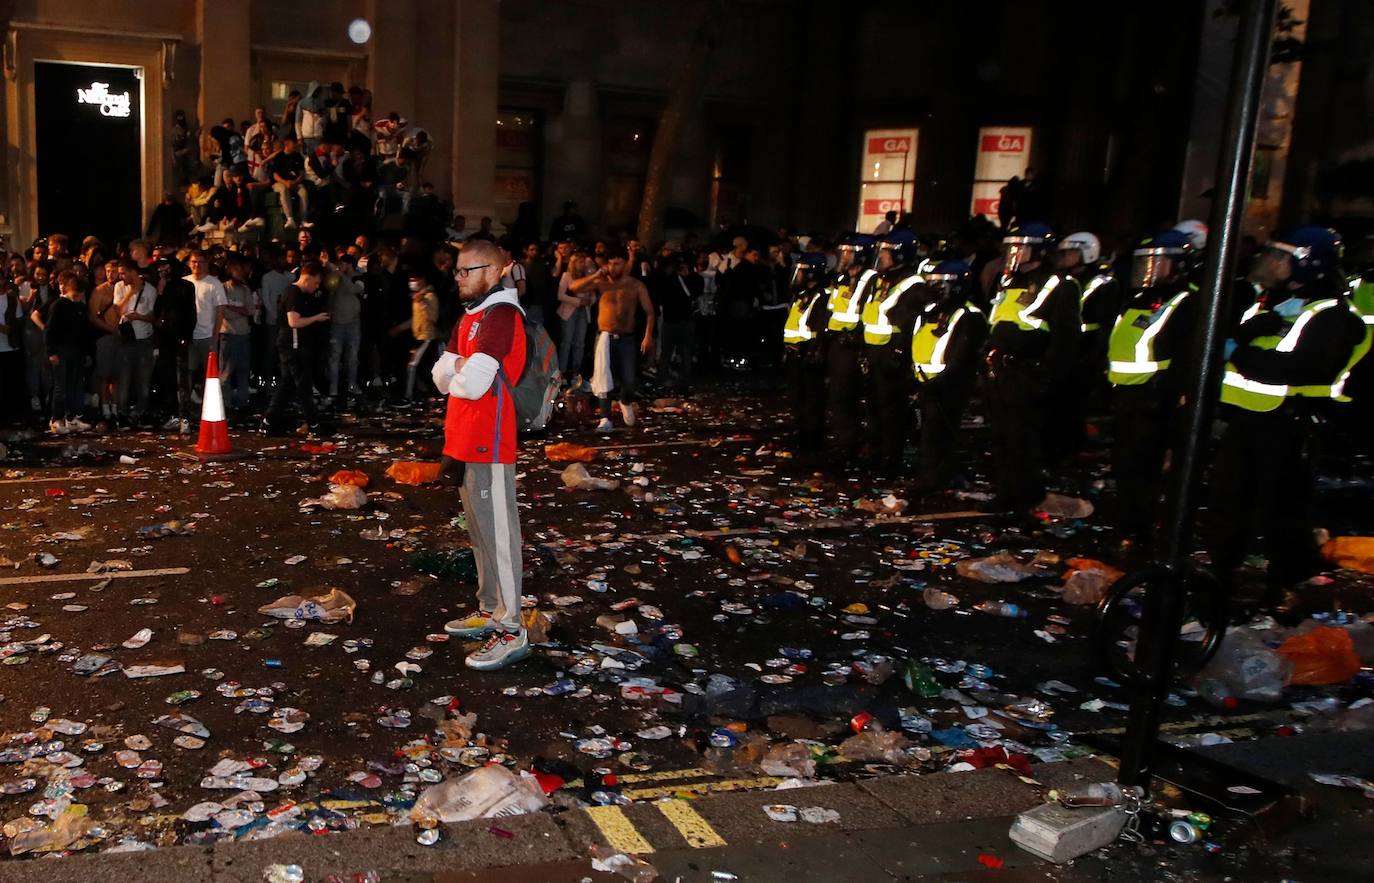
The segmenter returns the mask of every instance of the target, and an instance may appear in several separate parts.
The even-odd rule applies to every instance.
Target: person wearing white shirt
[[[122,420],[137,422],[148,413],[151,387],[150,382],[155,361],[154,342],[155,305],[157,298],[157,289],[145,280],[134,261],[130,260],[122,262],[122,281],[116,292],[115,307],[119,310],[120,344],[117,385],[117,413]],[[129,408],[131,393],[134,399],[133,410]]]
[[[190,275],[184,277],[194,288],[196,319],[189,350],[193,389],[192,398],[195,403],[200,404],[205,371],[209,354],[215,347],[218,329],[221,325],[225,306],[229,301],[220,279],[208,274],[208,260],[202,252],[194,252],[189,259]]]

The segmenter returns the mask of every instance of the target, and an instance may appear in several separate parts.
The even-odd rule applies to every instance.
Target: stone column
[[[196,37],[200,45],[200,89],[198,111],[200,122],[207,130],[228,116],[238,121],[248,115],[255,102],[250,72],[251,56],[251,0],[197,0]]]
[[[474,226],[475,219],[492,214],[494,208],[495,138],[499,83],[499,5],[497,0],[454,0],[455,16],[453,66],[453,103],[451,175],[454,208]]]

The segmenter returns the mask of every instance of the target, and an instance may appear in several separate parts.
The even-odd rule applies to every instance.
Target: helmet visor
[[[1036,261],[1036,255],[1040,244],[1023,239],[1007,238],[1003,243],[1002,269],[1004,274],[1012,274],[1025,265]]]
[[[931,300],[946,301],[962,296],[963,290],[963,277],[957,274],[946,274],[926,273],[922,276],[928,289]]]
[[[1179,265],[1180,254],[1176,250],[1156,249],[1138,249],[1133,254],[1131,285],[1133,289],[1141,289],[1151,287],[1167,281],[1173,277]]]
[[[820,277],[821,271],[819,267],[815,267],[805,262],[798,262],[793,267],[790,281],[790,285],[793,290],[802,290]]]

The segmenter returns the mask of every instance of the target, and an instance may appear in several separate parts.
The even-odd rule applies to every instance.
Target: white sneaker
[[[192,232],[207,233],[212,231],[217,228],[214,222],[208,221],[194,228]]]
[[[92,426],[79,418],[75,418],[67,422],[67,427],[69,431],[76,432],[84,432],[92,430]]]
[[[595,432],[602,434],[609,434],[614,431],[614,427],[610,418],[602,418],[596,427]]]
[[[244,227],[260,227],[265,226],[265,219],[258,216],[256,216],[249,219],[244,225]]]
[[[305,221],[301,226],[305,229],[311,229],[315,226],[314,222],[309,221]]]
[[[283,222],[283,229],[296,229],[297,225],[294,219],[288,218]]]
[[[635,405],[628,403],[622,403],[621,407],[622,417],[624,422],[627,427],[633,427],[636,423],[636,419]]]
[[[163,424],[162,429],[165,431],[173,431],[178,429],[182,421],[177,417],[171,417]]]
[[[480,671],[496,670],[528,657],[530,652],[527,634],[523,628],[515,632],[498,632],[490,636],[480,649],[468,655],[465,660],[467,667]]]
[[[65,421],[59,420],[54,420],[50,422],[50,431],[56,435],[67,435],[71,431]]]

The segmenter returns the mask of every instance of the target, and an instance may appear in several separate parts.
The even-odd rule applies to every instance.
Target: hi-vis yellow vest
[[[1100,273],[1095,276],[1083,287],[1079,301],[1079,311],[1081,326],[1081,331],[1085,334],[1097,331],[1101,327],[1099,323],[1087,322],[1085,318],[1089,302],[1094,293],[1102,287],[1113,280],[1113,276],[1108,273]]]
[[[994,299],[990,321],[992,327],[1008,322],[1014,324],[1022,331],[1043,331],[1048,333],[1050,329],[1048,321],[1034,315],[1045,303],[1060,283],[1062,277],[1054,275],[1049,277],[1031,302],[1023,305],[1021,298],[1027,294],[1027,288],[1002,288]]]
[[[809,318],[814,308],[823,296],[827,296],[827,292],[823,289],[819,289],[807,300],[798,299],[793,301],[784,328],[783,337],[785,343],[801,343],[812,339],[817,335],[809,326]]]
[[[943,373],[946,367],[945,352],[961,320],[974,315],[981,316],[983,312],[971,303],[966,303],[952,313],[944,326],[943,334],[940,330],[940,323],[931,320],[927,315],[935,310],[935,305],[929,306],[918,320],[913,332],[911,350],[914,373],[918,381],[924,382]]]
[[[889,322],[888,314],[904,293],[914,286],[923,282],[923,278],[918,274],[912,274],[891,285],[882,299],[870,298],[863,308],[862,315],[865,342],[870,345],[881,346],[890,342],[896,329]]]
[[[851,289],[846,280],[839,282],[831,291],[830,301],[831,315],[827,326],[829,331],[847,331],[856,328],[862,319],[861,310],[869,288],[878,278],[877,272],[870,269],[864,271]]]
[[[1366,325],[1366,332],[1360,343],[1354,348],[1346,364],[1331,384],[1303,385],[1270,384],[1248,379],[1230,363],[1225,366],[1220,397],[1223,402],[1255,412],[1267,412],[1275,410],[1289,397],[1323,398],[1343,402],[1351,401],[1344,393],[1344,386],[1354,366],[1371,348],[1371,326]],[[1337,298],[1329,298],[1308,303],[1292,321],[1284,334],[1255,338],[1248,345],[1260,349],[1291,353],[1297,347],[1308,324],[1318,314],[1331,308],[1354,309]],[[1244,318],[1249,319],[1260,311],[1256,308],[1248,309]]]
[[[1178,293],[1155,310],[1129,307],[1115,322],[1108,342],[1108,380],[1115,385],[1142,385],[1170,367],[1171,359],[1156,359],[1154,348],[1155,339],[1164,329],[1176,310],[1192,292],[1192,286],[1188,290]]]

